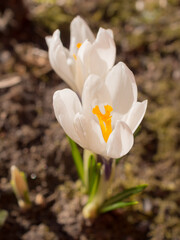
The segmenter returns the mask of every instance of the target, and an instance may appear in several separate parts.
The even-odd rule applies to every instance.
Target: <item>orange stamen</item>
[[[105,114],[102,114],[99,108],[100,107],[96,105],[93,109],[92,111],[98,118],[102,133],[104,139],[106,143],[107,142],[109,137],[112,132],[111,120],[112,116],[110,114],[112,110],[113,112],[113,108],[109,105],[106,105],[104,106],[105,110]]]
[[[82,43],[77,43],[77,45],[76,45],[78,49],[81,47]]]
[[[77,45],[76,45],[78,49],[80,48],[82,44],[81,43],[77,43]],[[76,61],[77,59],[77,57],[74,53],[73,56]]]

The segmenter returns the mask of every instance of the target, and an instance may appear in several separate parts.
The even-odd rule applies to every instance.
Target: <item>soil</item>
[[[180,19],[180,4],[178,0],[168,1],[134,1],[130,4],[126,1],[68,1],[60,1],[56,4],[37,1],[6,0],[0,2],[0,103],[0,209],[8,210],[8,216],[0,231],[0,240],[42,240],[73,240],[77,239],[84,240],[149,240],[180,240],[180,154],[179,150],[180,140],[180,119],[179,115],[180,103],[180,33],[179,29]],[[55,91],[67,87],[63,81],[53,72],[49,63],[46,44],[44,37],[51,34],[57,28],[61,29],[62,40],[65,46],[69,46],[69,23],[79,13],[90,25],[95,34],[99,27],[112,28],[117,46],[117,61],[124,61],[135,74],[139,93],[139,100],[148,99],[148,110],[141,126],[141,133],[136,137],[134,147],[128,155],[119,163],[115,185],[121,188],[132,187],[138,184],[147,183],[149,187],[142,193],[134,198],[139,201],[138,205],[100,215],[96,220],[84,220],[81,211],[86,199],[81,192],[80,187],[67,138],[55,118],[52,106],[52,96]],[[13,164],[26,173],[33,205],[31,209],[23,211],[19,208],[10,184],[10,168]]]

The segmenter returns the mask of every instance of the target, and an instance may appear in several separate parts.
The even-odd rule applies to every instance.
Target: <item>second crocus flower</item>
[[[84,83],[86,78],[91,74],[95,74],[100,77],[104,77],[114,64],[115,60],[116,50],[114,41],[113,36],[113,32],[109,29],[106,30],[102,28],[100,28],[97,34],[96,39],[87,24],[81,17],[77,16],[72,20],[70,28],[70,46],[69,50],[63,46],[60,37],[60,31],[56,30],[51,37],[46,37],[46,41],[48,45],[49,49],[49,57],[50,63],[52,67],[59,76],[76,92],[81,96]]]

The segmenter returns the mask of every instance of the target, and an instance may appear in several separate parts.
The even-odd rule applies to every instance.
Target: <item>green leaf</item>
[[[68,137],[69,142],[71,147],[72,154],[74,161],[74,162],[76,166],[79,177],[82,181],[84,184],[84,178],[83,163],[82,158],[78,148],[76,144],[72,139]]]
[[[89,185],[88,193],[90,193],[92,189],[95,177],[96,177],[96,161],[94,156],[92,155],[91,154],[88,160],[88,172],[89,178],[88,187]]]
[[[83,154],[83,161],[84,177],[84,183],[85,185],[86,193],[89,194],[89,187],[90,189],[89,183],[90,185],[89,175],[91,175],[89,168],[91,163],[91,161],[97,162],[96,161],[97,157],[96,154],[95,154],[92,152],[86,149],[84,149]]]
[[[102,206],[99,211],[101,213],[103,213],[114,210],[119,208],[123,208],[129,206],[134,205],[138,203],[137,201],[132,201],[130,202],[117,202],[113,204],[106,206]]]
[[[0,226],[1,228],[4,224],[8,216],[8,212],[5,210],[0,210]]]
[[[92,201],[97,191],[98,185],[99,185],[100,175],[101,163],[95,163],[95,166],[93,176],[91,185],[91,189],[89,189],[89,198],[88,203]]]
[[[113,196],[106,201],[105,202],[103,205],[104,206],[108,206],[113,204],[117,202],[119,202],[133,195],[143,191],[147,186],[147,184],[142,184],[144,185],[139,185],[135,187],[124,190],[124,191]]]

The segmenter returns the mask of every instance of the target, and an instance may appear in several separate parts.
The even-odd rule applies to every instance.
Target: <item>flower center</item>
[[[105,114],[102,114],[99,108],[100,107],[96,105],[93,109],[92,111],[98,118],[102,133],[104,139],[106,143],[107,142],[110,135],[112,131],[111,120],[112,116],[110,114],[112,110],[113,112],[113,108],[109,105],[105,105],[104,107],[105,111]]]
[[[77,43],[76,46],[78,49],[81,47],[82,43]],[[74,53],[73,56],[76,61],[77,59],[77,57]]]

